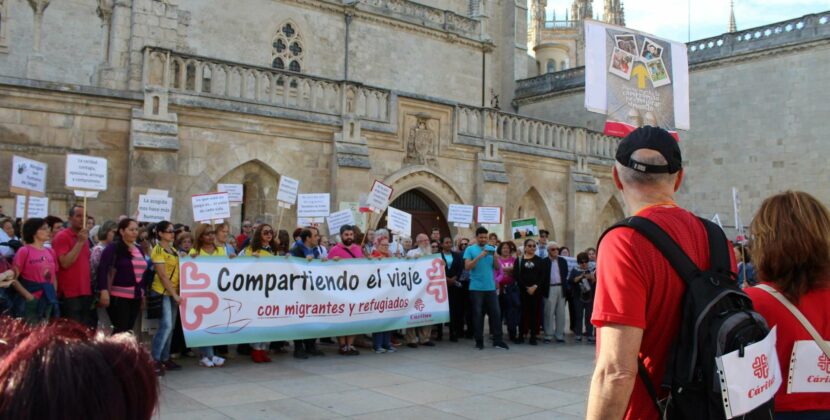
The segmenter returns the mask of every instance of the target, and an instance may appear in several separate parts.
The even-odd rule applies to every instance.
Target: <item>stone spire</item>
[[[531,0],[531,24],[528,36],[530,43],[535,46],[540,42],[541,34],[545,26],[547,0]]]
[[[737,29],[734,10],[734,0],[730,0],[730,14],[728,30],[729,33],[733,33],[737,31]]]
[[[624,26],[624,18],[621,4],[620,0],[605,0],[604,5],[603,16],[603,20],[607,23],[620,26]]]
[[[574,0],[571,7],[571,19],[575,21],[580,21],[585,19],[589,19],[593,18],[592,4],[593,0]]]

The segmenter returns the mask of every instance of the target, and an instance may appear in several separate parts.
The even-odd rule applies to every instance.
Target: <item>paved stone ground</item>
[[[361,349],[361,356],[349,357],[337,355],[334,345],[321,345],[327,356],[296,361],[289,353],[272,355],[273,363],[262,365],[252,363],[248,357],[235,356],[222,368],[200,368],[192,358],[180,359],[183,371],[170,372],[162,379],[160,419],[325,419],[334,418],[416,420],[431,419],[584,419],[587,393],[594,362],[595,346],[584,343],[574,343],[571,335],[565,344],[511,345],[509,352],[488,347],[481,351],[474,349],[472,339],[451,343],[445,340],[433,348],[421,347],[417,349],[401,348],[394,354],[376,354],[368,349]]]

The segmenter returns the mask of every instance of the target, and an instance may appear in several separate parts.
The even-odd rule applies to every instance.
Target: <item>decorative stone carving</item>
[[[437,158],[436,160],[438,141],[437,130],[430,129],[430,122],[431,118],[428,114],[420,113],[415,115],[416,119],[416,123],[409,131],[406,146],[406,155],[404,161],[405,164],[413,164],[437,166]]]
[[[41,35],[43,15],[51,0],[27,0],[34,13],[34,33],[33,52],[39,53],[41,48]]]

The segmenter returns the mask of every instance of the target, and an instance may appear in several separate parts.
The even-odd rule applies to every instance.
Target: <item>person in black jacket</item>
[[[571,290],[571,286],[568,282],[568,265],[567,260],[559,256],[559,251],[558,244],[550,241],[547,245],[546,271],[544,278],[548,280],[549,292],[544,295],[544,316],[543,321],[545,334],[544,342],[549,343],[554,336],[557,342],[564,342],[565,314],[565,300],[566,292]]]
[[[448,288],[450,313],[450,342],[457,342],[459,337],[463,336],[464,332],[464,321],[465,307],[468,293],[466,289],[459,280],[464,268],[464,261],[461,254],[452,251],[453,241],[449,236],[442,239],[440,254],[445,264],[445,270]]]
[[[596,279],[595,272],[589,266],[590,260],[587,252],[582,252],[577,255],[578,267],[571,270],[568,280],[572,288],[576,312],[576,335],[575,339],[578,343],[582,341],[583,329],[589,343],[595,342],[594,330],[591,321],[594,297],[596,286]]]
[[[315,227],[301,229],[298,239],[289,251],[292,256],[300,258],[305,258],[310,261],[319,258],[319,252],[317,247],[319,242],[319,234]],[[316,339],[294,340],[294,357],[298,359],[307,359],[311,356],[322,356],[325,354],[316,347]]]
[[[519,335],[519,342],[523,339],[525,333],[529,332],[529,345],[537,345],[543,296],[549,286],[546,278],[545,261],[536,255],[536,242],[530,238],[524,241],[524,254],[517,259],[514,277],[519,287],[520,291],[522,314]]]

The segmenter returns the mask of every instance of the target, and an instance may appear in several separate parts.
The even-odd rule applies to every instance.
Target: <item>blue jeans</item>
[[[391,341],[392,331],[387,331],[385,332],[377,332],[372,334],[373,340],[373,349],[377,350],[381,348],[388,350],[392,347]]]
[[[207,357],[208,359],[212,359],[215,355],[214,349],[212,345],[207,347],[201,347],[196,349],[197,352],[203,357]]]
[[[167,361],[170,357],[170,350],[173,330],[178,312],[178,306],[172,296],[164,296],[162,299],[162,313],[159,322],[159,327],[152,341],[151,354],[154,360],[162,362]],[[159,295],[154,291],[150,291],[150,295]]]
[[[472,320],[474,332],[474,336],[477,343],[483,342],[483,333],[484,315],[488,315],[489,321],[490,333],[493,335],[494,343],[498,343],[503,341],[502,325],[498,297],[495,290],[489,291],[483,291],[469,290],[472,307]]]

